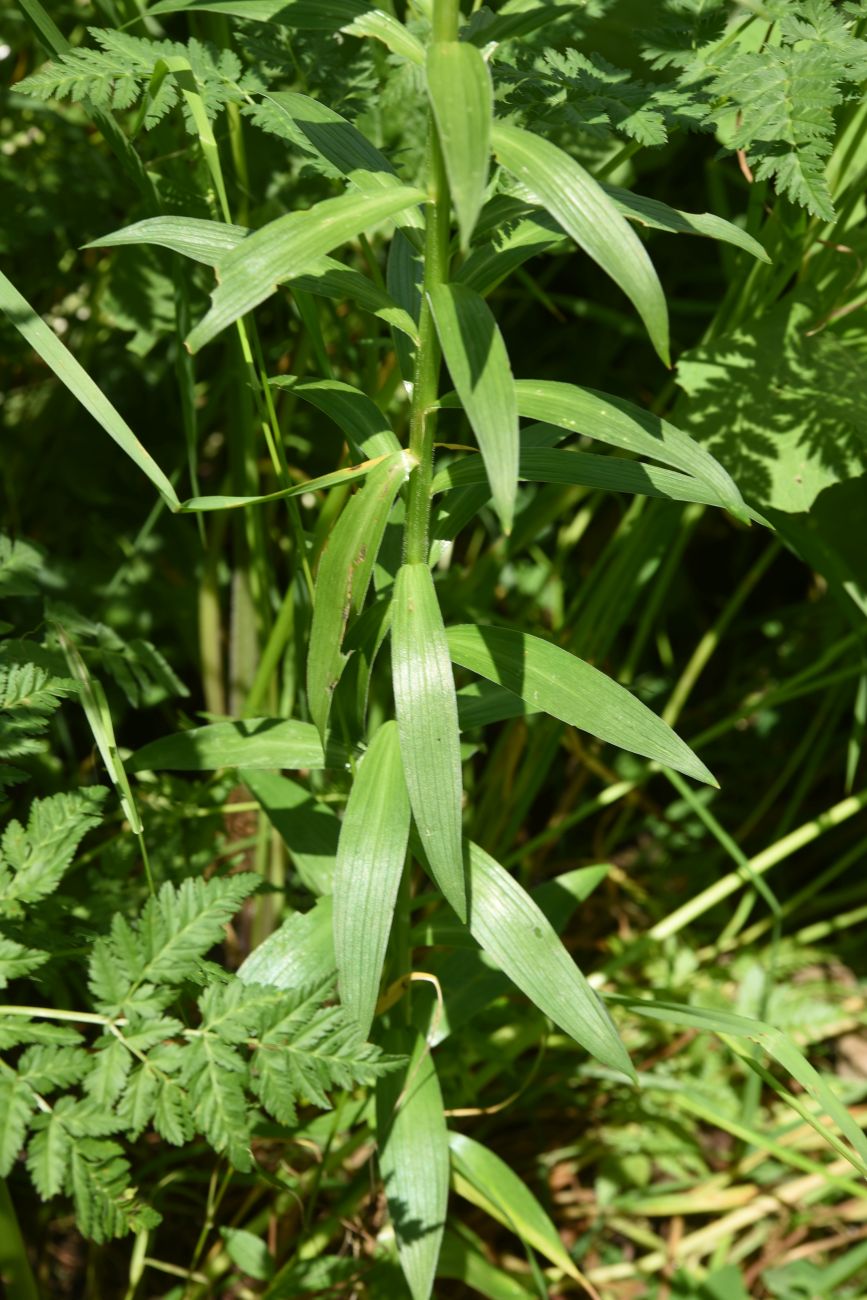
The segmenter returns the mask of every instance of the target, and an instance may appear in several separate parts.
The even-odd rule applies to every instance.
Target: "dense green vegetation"
[[[854,1300],[867,1294],[867,1032],[865,1026],[867,630],[867,331],[867,11],[862,0],[503,0],[156,0],[20,0],[4,14],[0,162],[0,330],[4,355],[0,643],[0,1277],[10,1300],[330,1296],[747,1300]]]

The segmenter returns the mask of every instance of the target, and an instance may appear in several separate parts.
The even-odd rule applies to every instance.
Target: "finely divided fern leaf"
[[[0,917],[19,917],[27,905],[38,902],[56,890],[84,835],[101,821],[101,806],[106,794],[104,789],[96,787],[59,794],[32,802],[26,828],[15,819],[8,824],[0,841]]]

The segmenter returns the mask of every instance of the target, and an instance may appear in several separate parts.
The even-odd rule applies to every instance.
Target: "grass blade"
[[[365,0],[160,0],[148,9],[149,17],[180,12],[193,13],[212,13],[258,22],[276,21],[282,26],[299,29],[334,31],[365,12],[369,7]]]
[[[306,480],[289,488],[259,496],[212,496],[191,498],[181,503],[179,509],[182,513],[203,512],[225,509],[241,508],[305,494],[338,486],[346,486],[366,477],[378,468],[386,468],[385,463],[393,464],[396,460],[403,466],[403,453],[398,452],[391,456],[380,456],[311,480]]]
[[[431,292],[430,299],[438,335],[453,382],[480,447],[496,509],[506,535],[511,531],[517,490],[519,450],[519,420],[514,383],[506,347],[493,315],[482,297],[462,284],[439,285]]]
[[[347,383],[331,379],[301,380],[295,376],[280,376],[268,381],[272,387],[288,389],[324,413],[341,429],[355,454],[372,457],[400,450],[400,445],[386,417],[367,394]]]
[[[447,1208],[449,1177],[449,1147],[442,1097],[431,1051],[421,1035],[416,1035],[406,1070],[385,1076],[377,1085],[377,1135],[379,1146],[379,1162],[397,1242],[398,1256],[413,1300],[427,1300],[432,1294]]]
[[[422,191],[399,186],[367,195],[347,194],[322,201],[309,210],[286,214],[256,231],[225,256],[220,265],[221,279],[211,296],[211,309],[191,332],[186,341],[190,350],[196,352],[224,329],[271,295],[278,284],[312,270],[323,256],[369,227],[393,216],[407,205],[423,201],[426,196]]]
[[[247,984],[271,985],[285,989],[299,989],[320,984],[334,975],[335,965],[332,936],[333,899],[329,894],[318,899],[313,908],[306,913],[296,912],[252,951],[241,964],[237,972],[238,979]]]
[[[428,94],[436,123],[457,220],[462,250],[467,250],[484,198],[488,177],[493,116],[493,91],[489,69],[480,51],[470,44],[457,41],[433,42],[428,52],[426,70]]]
[[[129,427],[99,388],[50,328],[37,314],[2,272],[0,272],[0,307],[46,364],[100,425],[148,478],[172,510],[177,509],[179,502],[172,484]]]
[[[198,218],[175,216],[159,216],[132,223],[86,244],[84,248],[104,248],[143,244],[159,246],[206,265],[215,266],[251,233],[246,227]]]
[[[618,285],[633,303],[643,320],[655,349],[665,364],[670,366],[667,306],[662,289],[651,262],[640,240],[599,184],[573,158],[551,142],[521,128],[495,123],[492,140],[495,154],[505,168],[534,192],[567,233]]]
[[[346,754],[342,747],[331,742],[324,753],[318,731],[312,724],[292,719],[265,718],[218,722],[161,738],[142,747],[128,761],[129,771],[156,770],[205,771],[237,767],[300,770],[319,770],[331,766],[343,767],[346,761]]]
[[[323,739],[327,730],[332,697],[349,656],[343,651],[343,641],[350,619],[361,613],[376,559],[394,499],[408,472],[409,454],[401,452],[381,463],[369,476],[367,483],[348,503],[329,537],[321,558],[316,579],[313,613],[307,661],[307,688],[310,713]]]
[[[237,775],[261,806],[268,819],[280,836],[304,885],[315,895],[329,894],[332,890],[338,841],[341,823],[333,811],[314,797],[308,789],[291,779],[272,771],[240,769]]]
[[[717,785],[711,773],[674,731],[627,689],[591,665],[550,642],[516,630],[466,624],[448,628],[446,634],[449,651],[454,662],[514,692],[534,707],[623,749],[662,763],[708,784]]]
[[[741,228],[715,214],[685,212],[671,207],[661,201],[643,196],[615,186],[603,185],[603,189],[623,215],[645,227],[671,233],[696,235],[718,240],[740,248],[759,260],[769,264],[771,260],[761,244]]]
[[[447,641],[431,573],[426,564],[407,564],[400,568],[395,585],[392,630],[393,684],[401,751],[412,812],[434,877],[452,907],[464,921],[467,915],[467,896],[461,837],[462,778],[457,707]]]
[[[746,508],[740,493],[732,478],[713,456],[684,432],[668,422],[630,403],[597,391],[555,381],[519,380],[515,385],[519,412],[522,417],[541,421],[590,437],[635,454],[657,460],[704,482],[717,494],[721,502],[739,518],[745,518]]]
[[[338,988],[342,1004],[352,1013],[364,1038],[368,1036],[374,1015],[393,912],[404,865],[410,825],[410,809],[395,722],[389,722],[380,727],[358,769],[347,804],[339,840],[334,887],[334,944],[338,973]]]

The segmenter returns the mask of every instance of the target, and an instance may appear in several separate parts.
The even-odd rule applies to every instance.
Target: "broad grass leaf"
[[[577,1281],[583,1281],[582,1275],[567,1252],[553,1223],[537,1199],[526,1185],[500,1157],[479,1142],[462,1133],[450,1131],[449,1138],[453,1188],[461,1195],[510,1229],[527,1244],[540,1252],[552,1263]]]
[[[420,1035],[415,1033],[406,1069],[377,1081],[376,1103],[379,1162],[391,1219],[395,1230],[399,1260],[413,1300],[428,1300],[432,1293],[447,1210],[449,1178],[448,1134],[440,1088],[431,1051]],[[387,1043],[390,1050],[404,1048],[403,1040]]]
[[[181,216],[160,216],[142,220],[121,228],[87,244],[85,248],[104,248],[133,245],[152,245],[162,247],[209,266],[216,266],[224,256],[238,246],[250,233],[249,228],[217,221]]]
[[[517,488],[519,449],[519,419],[513,377],[505,344],[493,315],[482,297],[464,285],[446,283],[431,290],[430,300],[438,335],[451,377],[481,450],[495,506],[505,533],[511,532]]]
[[[551,142],[521,128],[495,123],[492,138],[495,155],[508,171],[532,190],[567,233],[618,285],[632,302],[644,322],[656,351],[666,365],[670,365],[668,319],[665,296],[649,257],[638,237],[601,187],[577,161]]]
[[[493,91],[489,69],[480,51],[470,44],[457,41],[433,42],[428,51],[426,70],[428,94],[435,119],[459,231],[461,249],[467,250],[483,202],[488,179],[493,117]]]
[[[296,91],[282,91],[265,93],[261,102],[268,112],[262,123],[268,130],[275,131],[281,131],[294,143],[298,141],[315,152],[363,193],[370,194],[402,188],[402,182],[388,158],[350,122],[321,101]],[[422,230],[425,221],[416,206],[410,206],[396,219],[399,225]]]
[[[0,271],[0,308],[56,376],[154,485],[172,510],[178,507],[178,498],[172,484],[101,390],[45,322],[37,314],[4,274]]]
[[[487,46],[493,43],[499,44],[516,37],[526,35],[537,29],[561,18],[571,16],[576,10],[584,8],[584,4],[568,3],[549,3],[547,1],[543,4],[535,7],[522,7],[514,12],[502,12],[493,17],[490,22],[479,25],[475,31],[470,33],[467,38],[477,44]]]
[[[365,12],[369,7],[365,0],[160,0],[147,11],[152,16],[181,12],[190,13],[212,13],[259,22],[274,22],[291,28],[334,31]]]
[[[305,989],[321,984],[334,976],[336,969],[332,937],[333,901],[331,894],[319,898],[311,911],[294,913],[246,957],[237,971],[237,978],[247,984],[271,985],[283,989]]]
[[[427,564],[406,564],[398,571],[393,600],[392,637],[393,686],[401,751],[412,812],[434,878],[455,911],[465,921],[468,908],[461,835],[462,777],[457,707],[448,645],[433,580]]]
[[[369,476],[363,488],[349,501],[331,532],[321,557],[316,579],[313,613],[307,661],[307,690],[310,713],[324,739],[327,730],[332,697],[348,657],[342,646],[349,620],[361,613],[376,558],[395,497],[406,477],[408,462],[406,453],[400,452],[380,464]]]
[[[726,507],[739,518],[745,517],[746,509],[742,496],[730,475],[709,452],[686,433],[668,422],[630,403],[603,393],[556,381],[517,380],[515,388],[520,415],[564,428],[641,456],[660,461],[707,484]]]
[[[708,784],[717,785],[711,773],[674,731],[627,689],[591,665],[558,646],[518,630],[467,624],[447,628],[448,649],[454,662],[513,691],[535,708],[630,752],[649,758]]]
[[[379,728],[358,768],[348,800],[340,834],[334,883],[334,947],[338,972],[338,986],[341,1002],[357,1021],[362,1036],[368,1037],[375,1010],[395,903],[405,862],[410,824],[410,808],[395,722],[388,722]]]
[[[448,1227],[443,1237],[437,1271],[437,1277],[457,1280],[489,1300],[538,1300],[539,1292],[524,1280],[507,1273],[490,1263],[480,1240],[467,1229],[466,1225],[460,1225],[458,1230]]]
[[[324,752],[317,728],[311,724],[293,719],[264,718],[217,722],[164,737],[143,746],[126,762],[130,771],[157,770],[205,771],[223,768],[250,768],[319,770],[330,766],[343,767],[346,762],[346,753],[342,746],[331,741]]]
[[[279,376],[268,381],[272,387],[289,390],[327,415],[341,429],[356,455],[372,457],[400,450],[400,444],[385,415],[366,393],[344,382],[330,379],[302,380],[295,376]]]
[[[278,218],[253,233],[220,262],[221,279],[211,296],[212,304],[208,313],[192,330],[186,341],[190,350],[195,353],[224,329],[271,295],[279,284],[311,270],[323,256],[368,228],[394,215],[407,205],[423,201],[426,197],[423,191],[398,186],[368,194],[351,193],[324,200],[303,212],[293,212]]]
[[[766,251],[758,241],[732,222],[711,213],[692,213],[673,208],[661,201],[643,196],[622,188],[603,184],[602,188],[617,208],[625,217],[649,228],[671,233],[696,235],[714,239],[740,248],[766,264],[771,261]]]
[[[848,1109],[837,1097],[826,1082],[786,1034],[767,1023],[715,1008],[691,1006],[654,999],[644,999],[622,995],[612,996],[611,1001],[639,1015],[667,1023],[714,1033],[724,1037],[750,1041],[760,1047],[785,1070],[834,1122],[852,1146],[841,1143],[819,1117],[804,1108],[798,1108],[798,1112],[820,1136],[848,1159],[863,1176],[867,1176],[867,1138]],[[742,1059],[754,1069],[758,1065],[751,1056],[742,1054]],[[776,1088],[780,1086],[771,1078],[767,1078]]]
[[[394,54],[403,59],[420,67],[425,67],[425,46],[397,18],[381,9],[373,9],[345,26],[341,29],[346,34],[379,40]]]
[[[333,811],[299,783],[272,771],[239,769],[238,776],[259,803],[286,846],[292,862],[305,886],[317,895],[331,893],[341,823]]]
[[[468,924],[474,938],[493,961],[533,1003],[601,1063],[634,1079],[633,1067],[602,1000],[595,994],[540,908],[523,887],[478,845],[468,842],[467,857],[471,903]]]

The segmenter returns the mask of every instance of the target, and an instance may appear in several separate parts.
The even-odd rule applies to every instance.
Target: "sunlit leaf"
[[[488,176],[493,115],[493,92],[489,70],[480,52],[472,44],[456,41],[433,42],[427,51],[427,85],[458,223],[461,247],[467,249],[483,202]]]

